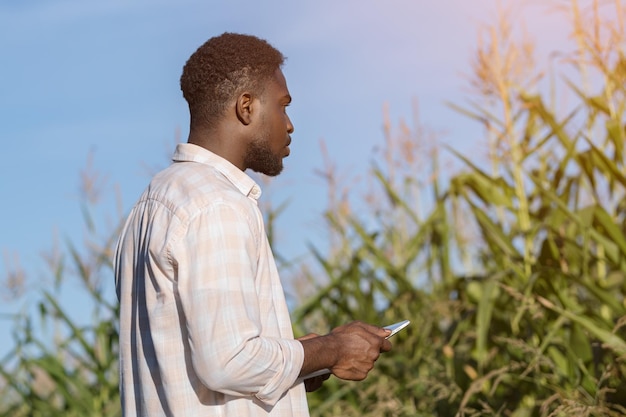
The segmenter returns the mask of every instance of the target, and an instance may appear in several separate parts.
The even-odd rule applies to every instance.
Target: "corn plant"
[[[414,324],[396,339],[394,353],[383,356],[365,383],[346,383],[331,379],[323,390],[311,396],[312,415],[441,416],[614,416],[626,414],[626,300],[626,169],[624,156],[626,95],[625,16],[622,1],[557,4],[570,16],[577,49],[557,63],[566,75],[557,87],[567,89],[575,98],[573,108],[563,110],[553,105],[541,93],[542,74],[535,69],[532,42],[515,42],[509,22],[504,17],[481,38],[473,67],[472,84],[476,92],[470,106],[453,106],[484,126],[490,152],[487,163],[451,151],[465,167],[449,178],[441,174],[436,157],[429,173],[407,149],[419,148],[424,140],[421,128],[408,139],[403,128],[394,143],[388,138],[386,168],[374,167],[372,174],[379,187],[377,197],[352,209],[346,200],[328,210],[327,217],[338,244],[328,256],[316,254],[326,281],[318,281],[318,293],[298,311],[302,332],[326,322],[335,325],[354,318],[382,324],[407,318]]]
[[[43,288],[35,309],[16,314],[12,348],[0,363],[0,416],[116,416],[121,414],[118,384],[117,353],[118,349],[117,304],[107,293],[106,288],[112,286],[111,252],[116,232],[104,237],[98,236],[92,211],[97,199],[98,178],[94,176],[92,171],[85,171],[82,176],[85,201],[82,205],[86,227],[86,240],[80,247],[69,241],[64,251],[57,247],[46,257],[48,268],[48,281],[52,283],[52,288]],[[78,301],[63,296],[70,286],[80,291],[80,304],[91,311],[91,315],[83,314],[78,318],[69,305]]]

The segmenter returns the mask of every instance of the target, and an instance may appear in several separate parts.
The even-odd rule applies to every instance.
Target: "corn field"
[[[338,185],[330,182],[332,204],[326,214],[333,249],[328,254],[316,253],[321,268],[303,273],[303,282],[315,286],[320,274],[326,277],[324,285],[317,284],[314,296],[295,313],[302,332],[320,330],[355,318],[381,324],[410,319],[413,325],[394,338],[394,352],[383,356],[365,383],[348,383],[332,379],[310,399],[313,416],[617,416],[626,414],[626,180],[625,153],[626,65],[623,3],[617,2],[588,2],[584,8],[576,2],[562,2],[560,12],[570,16],[575,50],[555,63],[565,74],[558,86],[573,95],[572,108],[556,108],[540,91],[545,77],[534,64],[532,41],[516,40],[506,15],[482,32],[470,79],[473,93],[470,106],[452,105],[458,112],[484,126],[486,158],[478,161],[451,149],[440,149],[420,125],[411,130],[402,124],[395,134],[387,122],[385,165],[372,168],[373,186],[361,201],[350,200]],[[442,152],[452,153],[462,166],[454,175],[439,166]]]
[[[321,333],[354,319],[384,325],[409,318],[411,325],[393,338],[394,351],[381,356],[365,382],[347,382],[331,377],[319,391],[309,394],[311,416],[430,416],[453,417],[488,416],[622,416],[626,414],[626,9],[623,1],[550,1],[556,10],[569,18],[572,48],[553,59],[551,72],[543,71],[535,64],[533,42],[514,36],[514,26],[505,15],[482,31],[471,65],[469,104],[451,103],[459,117],[469,117],[484,128],[484,155],[467,155],[443,145],[416,121],[414,127],[385,120],[385,147],[377,165],[372,165],[362,197],[348,193],[331,167],[327,170],[329,206],[324,215],[328,233],[328,247],[311,249],[314,262],[295,265],[298,273],[291,277],[301,292],[301,302],[292,314],[296,334]],[[51,275],[60,283],[71,272],[78,276],[95,307],[91,325],[77,326],[51,293],[43,293],[37,321],[27,315],[16,316],[13,351],[1,362],[0,416],[114,416],[120,414],[117,387],[117,307],[101,296],[101,284],[112,284],[110,254],[116,231],[108,237],[88,243],[83,251],[69,245],[65,261],[51,264]],[[52,344],[32,329],[39,322],[58,330]],[[280,226],[280,216],[270,207],[268,231]],[[564,104],[545,91],[556,91],[571,98]]]

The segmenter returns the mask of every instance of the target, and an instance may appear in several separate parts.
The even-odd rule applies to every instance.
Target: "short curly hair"
[[[284,55],[264,40],[254,36],[227,32],[208,40],[193,53],[185,64],[180,81],[181,90],[189,106],[191,127],[212,127],[225,111],[228,104],[238,95],[246,89],[261,95],[265,82],[272,77],[277,69],[281,67],[285,59]]]

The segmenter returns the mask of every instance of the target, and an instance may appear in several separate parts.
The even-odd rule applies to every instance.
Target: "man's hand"
[[[381,352],[391,351],[391,344],[386,338],[391,331],[379,327],[356,321],[333,329],[329,334],[322,336],[311,334],[298,339],[303,345],[305,353],[305,360],[302,368],[301,375],[307,375],[316,370],[327,368],[338,378],[349,380],[363,380],[373,367]]]
[[[330,369],[333,374],[339,378],[349,380],[360,380],[364,379],[373,367],[381,352],[386,352],[391,350],[392,345],[386,338],[391,332],[382,328],[358,321],[334,328],[328,336],[335,338],[335,343],[339,350],[338,360]]]

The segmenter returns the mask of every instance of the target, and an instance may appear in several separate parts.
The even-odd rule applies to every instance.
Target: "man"
[[[316,389],[326,376],[302,382],[304,376],[327,367],[339,379],[363,380],[380,354],[391,349],[386,330],[360,322],[344,325],[323,336],[308,335],[295,341],[283,292],[257,203],[262,190],[244,171],[248,169],[273,176],[280,174],[294,128],[285,110],[291,99],[281,68],[285,57],[268,43],[253,36],[225,33],[206,42],[190,57],[183,70],[180,87],[189,106],[191,122],[188,143],[178,145],[171,166],[155,176],[131,212],[120,237],[115,256],[116,291],[120,302],[120,386],[124,416],[308,416],[305,388]]]

